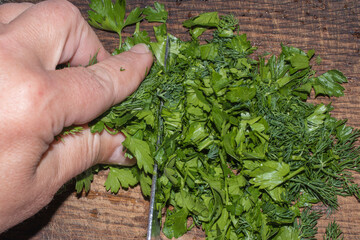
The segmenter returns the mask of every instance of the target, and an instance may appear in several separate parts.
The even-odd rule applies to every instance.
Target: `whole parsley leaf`
[[[269,161],[263,163],[255,162],[245,161],[244,167],[249,170],[245,170],[244,173],[251,177],[250,183],[254,184],[255,186],[259,186],[260,189],[268,188],[270,190],[282,183],[284,181],[284,177],[290,172],[290,168],[288,164],[279,162]]]
[[[111,0],[91,0],[91,2],[89,5],[92,10],[88,11],[89,19],[89,23],[93,26],[97,28],[118,33],[120,40],[119,49],[121,48],[122,40],[121,35],[123,28],[134,24],[141,21],[144,18],[140,15],[142,14],[142,9],[138,7],[132,10],[129,14],[125,20],[125,14],[126,0],[116,0],[114,4]]]
[[[313,87],[315,91],[316,96],[319,95],[323,95],[327,96],[332,97],[332,96],[339,97],[344,95],[343,91],[346,90],[341,85],[342,83],[346,83],[347,81],[346,77],[339,71],[337,70],[330,70],[325,73],[313,79]]]
[[[195,26],[200,27],[218,27],[220,22],[220,19],[217,12],[206,12],[208,13],[203,13],[197,16],[183,22],[183,26],[187,28],[191,28]]]
[[[165,23],[168,17],[168,13],[165,9],[164,4],[158,3],[159,2],[154,2],[154,6],[155,8],[148,6],[144,9],[143,14],[145,15],[145,19],[150,22],[160,22]]]
[[[152,158],[152,154],[149,146],[148,143],[142,140],[136,138],[124,132],[126,136],[125,141],[121,144],[126,148],[133,154],[137,161],[137,164],[141,170],[142,168],[146,173],[150,173],[150,175],[153,171],[154,159]]]
[[[130,187],[134,186],[139,182],[137,170],[136,168],[129,168],[110,166],[109,168],[109,172],[105,185],[106,190],[111,190],[112,193],[117,193],[121,187],[126,189]]]

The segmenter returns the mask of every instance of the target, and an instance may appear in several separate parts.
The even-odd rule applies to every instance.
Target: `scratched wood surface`
[[[289,44],[306,50],[315,49],[317,54],[322,58],[322,64],[314,67],[320,73],[335,68],[340,70],[348,77],[349,83],[345,85],[347,95],[338,99],[331,99],[335,110],[332,114],[336,117],[349,119],[349,124],[360,129],[360,1],[356,0],[275,0],[255,0],[251,1],[239,0],[209,0],[205,1],[197,0],[158,0],[164,3],[169,12],[168,28],[170,32],[182,39],[189,39],[186,30],[181,27],[181,21],[205,11],[217,11],[224,14],[231,13],[238,17],[240,24],[240,31],[247,34],[250,41],[259,48],[258,55],[265,52],[280,53],[280,43]],[[139,187],[113,195],[105,191],[103,185],[106,178],[106,172],[102,172],[95,178],[89,195],[79,198],[75,195],[70,184],[67,190],[55,197],[54,201],[32,218],[0,235],[0,240],[11,239],[145,239],[149,204],[142,196]],[[327,225],[331,220],[336,219],[344,233],[344,240],[360,239],[360,205],[354,197],[350,198],[339,198],[340,206],[339,211],[327,218],[322,218],[318,225],[319,230],[318,239],[321,239]],[[107,49],[111,51],[115,48],[118,42],[116,35],[107,32],[95,31]],[[145,7],[153,2],[146,0],[128,0],[127,8],[131,9],[136,6]],[[200,229],[195,228],[181,239],[205,239]],[[72,0],[74,4],[79,7],[85,18],[89,2],[81,0]],[[145,25],[141,28],[151,31],[152,25]],[[360,178],[357,174],[355,181],[360,184]],[[315,100],[329,102],[326,98]],[[127,34],[131,33],[132,29],[125,30]]]

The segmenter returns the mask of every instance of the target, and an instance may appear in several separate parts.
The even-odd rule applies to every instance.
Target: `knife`
[[[147,240],[160,240],[160,220],[158,216],[160,210],[156,209],[155,202],[157,175],[158,166],[156,162],[154,164],[151,189],[150,195],[151,193],[150,202],[150,206],[148,218]],[[167,35],[165,48],[164,67],[165,75],[167,71],[167,63],[169,52],[169,42],[170,44],[169,36]],[[162,138],[161,129],[159,128],[158,138],[157,139],[156,149],[157,151],[159,147],[162,143]],[[160,101],[159,113],[161,114],[162,107],[164,102]],[[159,116],[159,125],[161,126],[162,119]]]

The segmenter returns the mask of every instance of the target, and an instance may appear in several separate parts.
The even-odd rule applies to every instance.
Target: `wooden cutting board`
[[[342,119],[347,118],[349,125],[360,128],[360,1],[356,0],[256,0],[251,1],[239,0],[158,0],[164,3],[169,12],[168,28],[170,33],[184,40],[189,38],[186,30],[182,28],[181,22],[204,11],[217,11],[223,14],[231,13],[240,19],[240,32],[247,34],[249,40],[259,48],[257,54],[268,52],[276,54],[280,52],[280,42],[307,50],[315,49],[317,54],[322,58],[322,64],[314,68],[320,73],[336,68],[340,70],[348,77],[349,83],[345,85],[345,97],[331,99],[334,107],[333,116]],[[109,194],[103,187],[107,172],[101,172],[94,180],[89,194],[78,198],[73,191],[73,186],[69,185],[67,190],[55,197],[54,201],[34,217],[11,229],[7,233],[0,235],[0,240],[11,239],[139,239],[145,239],[149,204],[142,196],[139,187],[125,191],[120,191],[118,195]],[[318,239],[321,239],[327,225],[331,220],[336,219],[344,233],[344,239],[351,240],[360,239],[360,203],[353,197],[348,198],[339,198],[340,206],[339,211],[327,218],[322,218],[318,223],[319,230]],[[110,52],[117,46],[118,40],[115,34],[95,30],[99,37],[105,46]],[[150,0],[128,0],[127,8],[132,9],[137,6],[143,7],[153,4]],[[194,228],[185,236],[180,239],[204,239],[204,235],[200,229]],[[72,0],[74,4],[79,7],[85,18],[87,17],[88,1]],[[150,31],[153,25],[144,24],[141,28]],[[315,101],[329,102],[329,99],[323,98]],[[129,28],[125,32],[130,35],[134,28]],[[360,176],[356,175],[355,182],[360,183]]]

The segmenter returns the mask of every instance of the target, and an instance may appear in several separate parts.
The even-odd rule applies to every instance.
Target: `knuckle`
[[[16,106],[16,107],[11,108],[12,115],[17,119],[27,119],[26,124],[35,127],[35,125],[40,125],[44,124],[38,119],[47,119],[46,115],[48,110],[50,89],[47,85],[47,82],[43,75],[34,75],[34,73],[23,74],[22,78],[26,77],[28,79],[18,82],[17,83],[16,88],[13,88],[11,93],[13,97],[11,105]],[[43,116],[43,118],[39,118],[39,116]]]
[[[94,92],[99,92],[104,96],[108,97],[113,98],[113,93],[116,88],[115,84],[114,83],[114,72],[113,68],[112,68],[106,64],[98,64],[96,68],[90,68],[92,67],[87,68],[90,74],[91,84],[94,84],[93,87],[98,89],[95,90],[94,88]]]
[[[93,165],[93,164],[98,162],[100,157],[101,141],[101,139],[100,134],[96,133],[98,134],[91,134],[88,141],[89,151],[86,153],[84,154],[89,154],[88,158],[89,160],[88,166],[89,165]]]
[[[64,0],[52,0],[44,3],[47,3],[43,5],[45,11],[43,12],[49,14],[49,17],[54,18],[56,24],[56,22],[61,24],[64,22],[71,22],[75,19],[71,19],[74,18],[76,19],[82,16],[78,8],[68,1]]]
[[[144,66],[140,63],[139,59],[131,54],[126,54],[128,55],[124,56],[119,60],[113,61],[114,59],[103,61],[98,64],[97,70],[101,77],[101,81],[108,85],[113,92],[115,99],[121,100],[129,94],[133,92],[143,78],[145,69],[143,73],[141,70]],[[120,71],[120,69],[125,69],[124,71]]]
[[[27,112],[31,111],[32,112],[37,109],[41,109],[40,106],[44,103],[44,99],[46,92],[46,86],[45,88],[46,81],[41,81],[40,78],[36,78],[35,80],[29,81],[24,82],[19,85],[18,95],[18,99],[21,100],[23,108],[24,111]]]
[[[55,188],[62,186],[65,182],[77,175],[81,173],[89,168],[99,162],[101,155],[101,139],[98,133],[94,134],[87,130],[86,130],[80,135],[75,138],[70,139],[68,138],[64,141],[71,142],[72,147],[68,146],[68,148],[63,150],[68,153],[66,157],[60,156],[62,160],[57,162],[57,166],[53,166],[55,179],[54,177],[52,184]],[[81,161],[77,161],[77,159],[81,159]],[[73,146],[77,146],[76,148]]]

